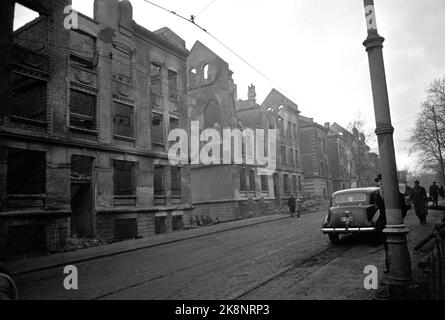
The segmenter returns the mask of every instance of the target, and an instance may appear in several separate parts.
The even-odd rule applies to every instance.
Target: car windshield
[[[353,193],[349,193],[339,194],[335,196],[334,200],[335,204],[341,204],[353,202],[362,202],[366,201],[366,194],[361,192],[357,192]]]

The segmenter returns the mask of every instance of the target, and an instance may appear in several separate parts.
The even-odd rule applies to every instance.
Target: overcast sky
[[[238,97],[245,99],[247,95],[247,86],[251,83],[256,84],[258,101],[261,103],[271,89],[275,87],[297,103],[303,115],[314,118],[318,123],[337,122],[345,127],[358,116],[367,120],[367,132],[373,132],[375,126],[367,54],[362,44],[366,36],[363,0],[214,0],[152,0],[156,3],[185,16],[195,15],[207,8],[194,20],[273,80],[279,87],[265,79],[203,32],[194,26],[141,0],[131,0],[134,10],[134,20],[151,31],[167,26],[185,39],[189,50],[196,40],[200,40],[229,63],[238,87]],[[425,96],[425,90],[432,80],[445,75],[445,0],[374,0],[379,34],[386,38],[384,53],[393,125],[396,131],[394,136],[398,168],[416,169],[417,162],[414,156],[410,156],[408,139],[415,122],[415,117]],[[93,16],[93,0],[72,0],[75,9],[89,16]],[[18,12],[16,19],[22,19],[26,14]]]

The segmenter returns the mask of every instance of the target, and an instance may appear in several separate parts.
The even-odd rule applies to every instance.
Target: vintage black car
[[[370,188],[362,188],[342,190],[334,193],[331,198],[330,208],[328,214],[325,218],[322,225],[322,232],[328,235],[332,242],[338,242],[340,234],[363,233],[373,233],[378,236],[383,229],[385,224],[383,199],[380,188],[376,187]]]

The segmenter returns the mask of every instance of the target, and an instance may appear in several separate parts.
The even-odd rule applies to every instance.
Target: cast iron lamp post
[[[407,245],[406,237],[409,232],[404,223],[402,216],[399,194],[399,190],[393,136],[394,129],[391,123],[391,119],[384,64],[383,55],[382,51],[383,47],[384,38],[378,34],[377,30],[373,0],[364,0],[365,11],[367,24],[368,36],[363,44],[368,52],[376,126],[382,171],[382,178],[386,212],[387,224],[384,230],[389,248],[388,253],[390,266],[389,279],[389,294],[388,298],[404,298],[409,297],[410,289],[415,287],[412,277],[410,256]]]

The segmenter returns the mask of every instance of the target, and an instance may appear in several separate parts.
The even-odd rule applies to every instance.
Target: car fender
[[[322,226],[325,227],[328,225],[329,215],[330,214],[326,215],[323,221]]]

